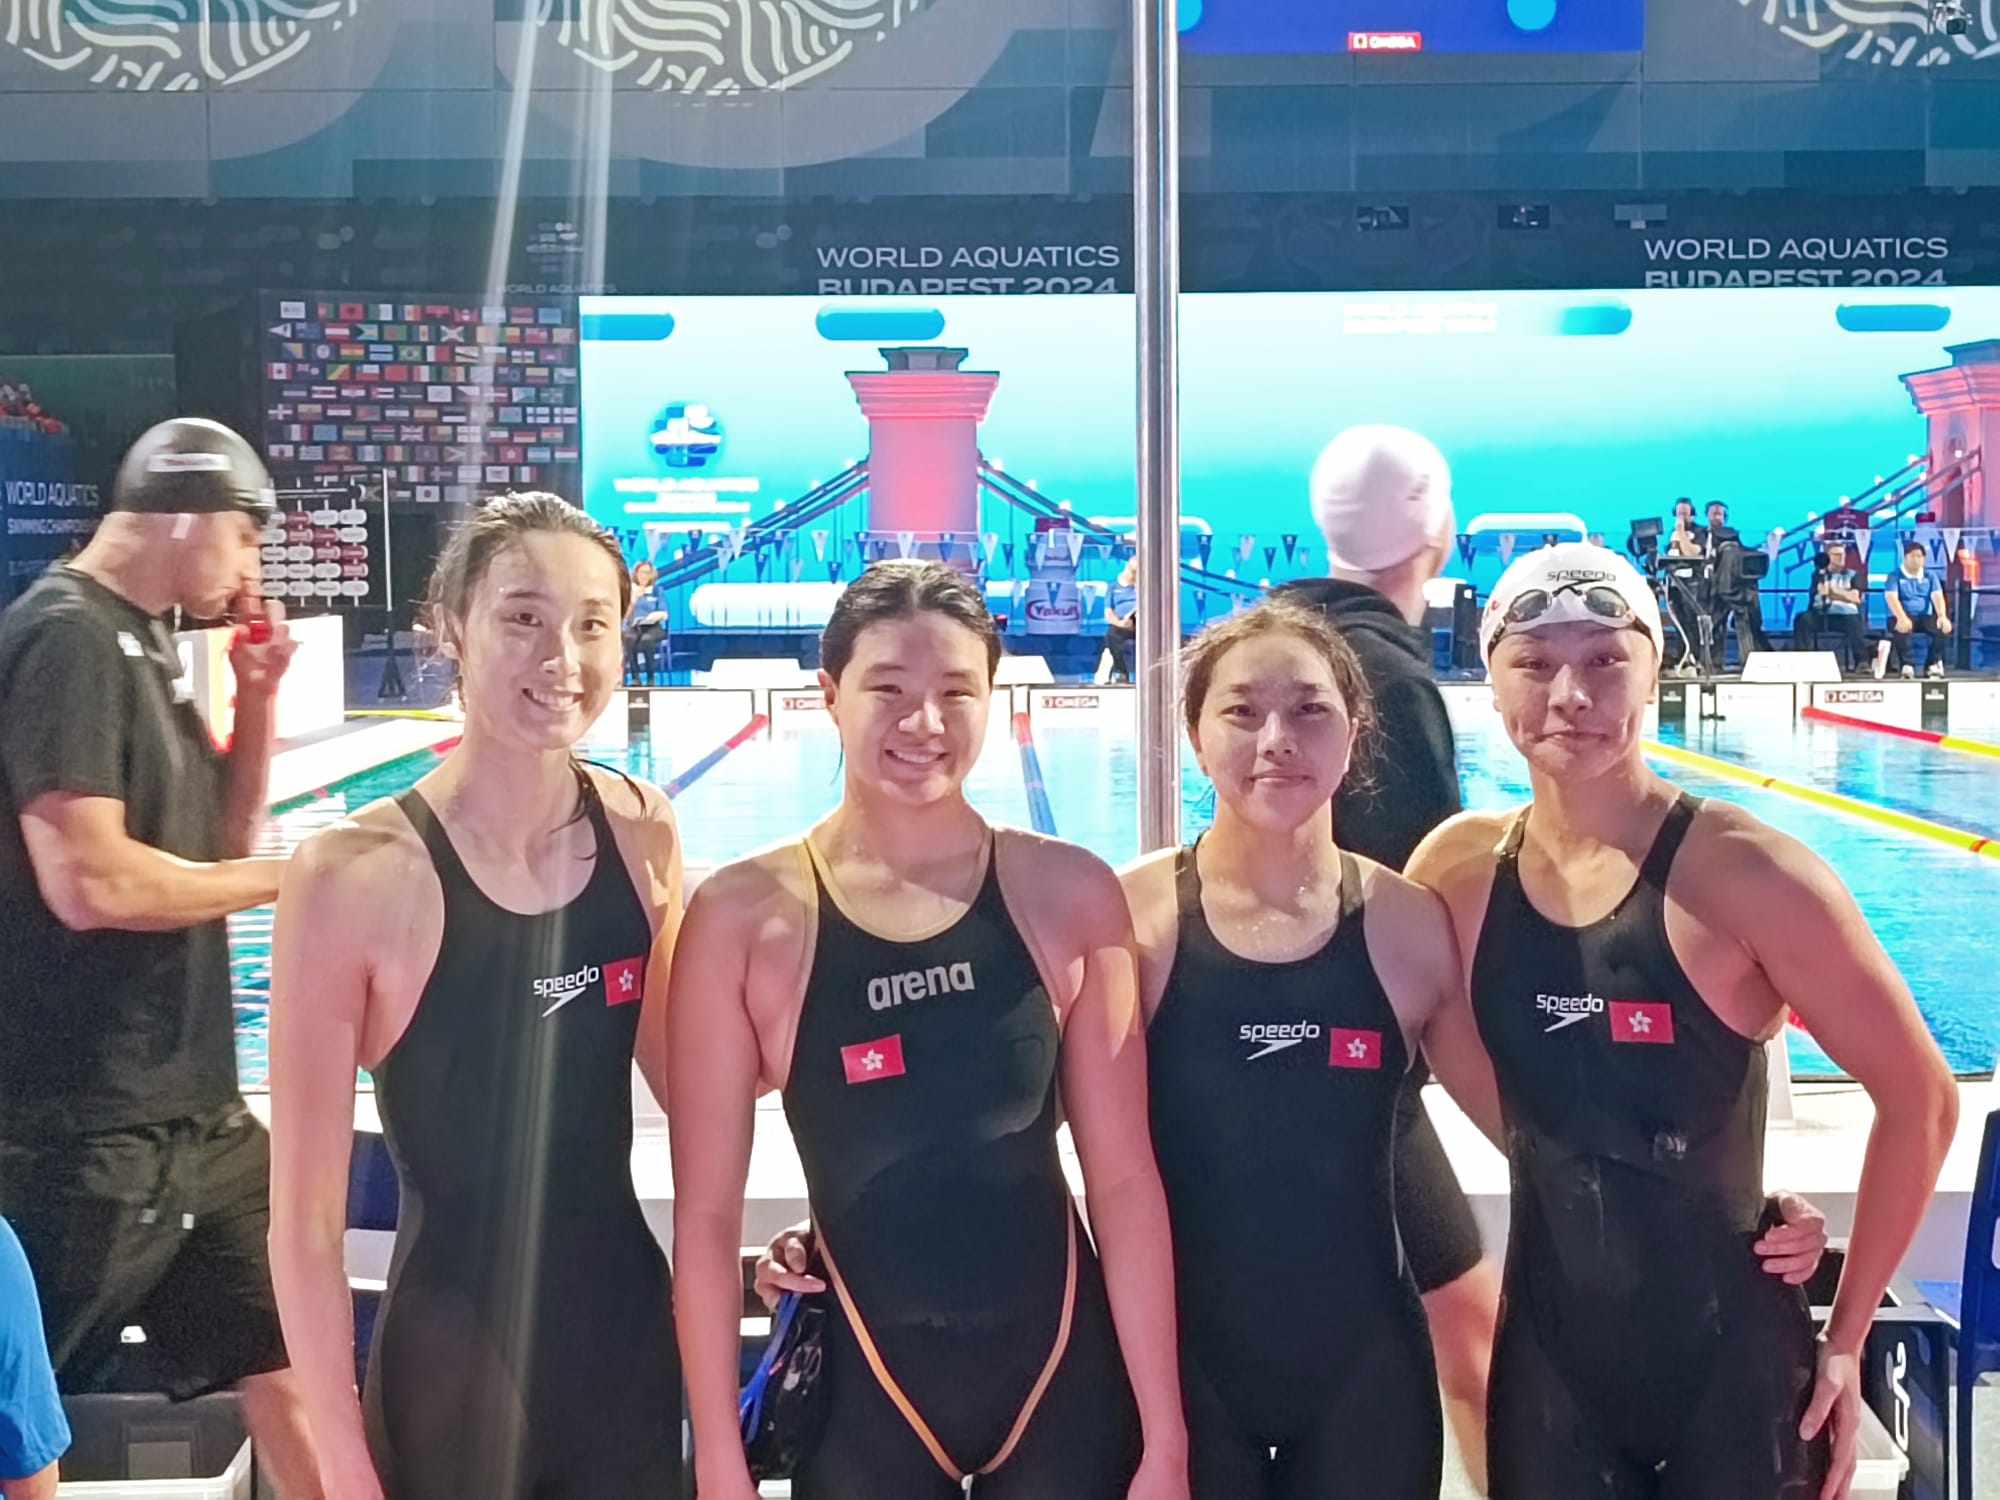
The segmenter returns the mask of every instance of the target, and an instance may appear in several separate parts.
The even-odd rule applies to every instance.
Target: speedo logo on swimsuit
[[[608,1008],[636,1002],[642,997],[644,974],[644,955],[640,955],[599,966],[589,963],[569,974],[535,979],[531,985],[536,1000],[549,1002],[540,1015],[545,1018],[569,1004],[601,980],[604,984],[605,1002]]]
[[[594,965],[588,965],[570,974],[533,980],[533,990],[537,1000],[552,1001],[542,1013],[544,1018],[571,1002],[602,977],[601,969]]]
[[[1320,1039],[1324,1032],[1318,1023],[1300,1022],[1296,1023],[1254,1023],[1242,1025],[1239,1029],[1239,1040],[1256,1048],[1243,1060],[1254,1061],[1305,1042]]]
[[[1553,1019],[1545,1029],[1545,1034],[1563,1029],[1605,1011],[1606,1001],[1593,995],[1567,996],[1538,993],[1536,997],[1536,1008]]]
[[[972,992],[975,987],[972,966],[967,961],[948,965],[941,965],[870,979],[867,989],[867,1001],[871,1010],[884,1011],[908,1002],[922,1000],[945,994]]]

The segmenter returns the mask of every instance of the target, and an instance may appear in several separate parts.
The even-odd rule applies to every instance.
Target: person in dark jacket
[[[1455,531],[1449,464],[1434,445],[1413,430],[1363,425],[1343,432],[1321,453],[1310,478],[1312,512],[1325,541],[1331,577],[1286,584],[1281,594],[1319,607],[1354,649],[1376,702],[1380,751],[1367,784],[1344,784],[1334,800],[1334,825],[1341,846],[1400,871],[1428,832],[1461,810],[1453,733],[1442,695],[1432,678],[1430,634],[1422,628],[1426,585],[1443,568]],[[1397,1223],[1429,1320],[1446,1407],[1471,1476],[1483,1491],[1486,1388],[1498,1312],[1499,1270],[1483,1250],[1477,1224],[1420,1097],[1428,1070],[1418,1063],[1399,1101],[1395,1155]]]

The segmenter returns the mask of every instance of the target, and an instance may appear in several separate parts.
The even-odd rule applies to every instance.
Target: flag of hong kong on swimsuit
[[[1611,1001],[1608,1006],[1613,1041],[1618,1043],[1661,1044],[1671,1045],[1675,1041],[1672,1005],[1659,1002]]]
[[[1332,1028],[1330,1032],[1329,1065],[1336,1068],[1379,1070],[1382,1066],[1382,1033],[1376,1030]]]
[[[613,1007],[638,1001],[642,996],[645,960],[642,955],[607,963],[602,967],[607,1006]]]
[[[843,1047],[841,1053],[846,1082],[850,1085],[869,1083],[904,1075],[905,1066],[900,1033],[876,1040]]]

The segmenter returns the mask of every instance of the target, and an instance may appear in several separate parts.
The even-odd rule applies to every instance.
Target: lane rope
[[[1025,711],[1014,714],[1014,727],[1029,804],[1032,825],[1037,832],[1050,837],[1056,836],[1056,825],[1033,738],[1029,715]]]
[[[1801,711],[1801,717],[1812,721],[1826,723],[1837,727],[1867,730],[1959,752],[2000,760],[2000,745],[1962,737],[1882,723],[1832,712],[1814,707],[1807,707]]]
[[[1978,856],[2000,860],[2000,845],[1995,839],[1852,798],[1789,781],[1718,758],[1653,741],[1645,741],[1646,752],[1657,759],[1762,790],[1776,792],[1810,804],[1900,832],[1955,847]]]

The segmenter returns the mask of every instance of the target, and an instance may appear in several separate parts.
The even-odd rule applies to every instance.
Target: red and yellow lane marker
[[[1810,707],[1802,710],[1802,718],[1843,728],[1865,729],[1961,752],[2000,760],[2000,745],[1923,730],[1890,725]]]
[[[1758,789],[1772,791],[1885,828],[1955,847],[1985,858],[2000,860],[2000,841],[1856,799],[1793,782],[1694,751],[1647,740],[1645,751],[1654,758]]]

